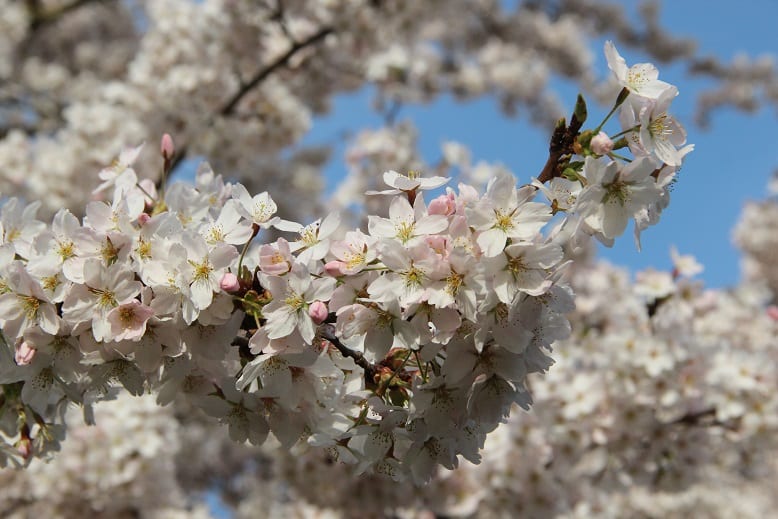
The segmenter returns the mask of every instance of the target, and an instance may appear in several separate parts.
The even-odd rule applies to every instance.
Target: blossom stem
[[[393,371],[389,378],[384,382],[381,385],[375,393],[378,396],[383,396],[391,383],[400,371],[404,368],[413,352],[414,351],[409,349],[407,354],[403,360],[401,364],[397,369]]]
[[[610,111],[603,120],[592,133],[596,134],[599,132],[605,124],[615,112],[623,103],[627,98],[629,94],[629,90],[627,88],[623,88],[620,93],[614,105]]]
[[[628,163],[632,163],[632,160],[627,157],[622,156],[613,152],[612,152],[608,154],[609,157],[622,160]]]
[[[242,264],[246,253],[251,243],[258,233],[260,228],[257,224],[254,224],[252,228],[252,234],[245,244],[242,250],[239,260],[237,269],[238,271],[238,275],[240,275],[242,268]]]
[[[426,384],[427,380],[427,374],[426,370],[423,369],[418,351],[414,351],[414,355],[418,366],[419,367],[419,371],[422,377],[422,379]]]
[[[624,130],[609,137],[610,139],[614,141],[618,139],[618,138],[631,132],[639,130],[641,127],[640,123],[630,128]]]
[[[153,201],[156,201],[156,199],[146,190],[138,183],[136,183],[136,187],[138,187],[138,189],[150,199]]]

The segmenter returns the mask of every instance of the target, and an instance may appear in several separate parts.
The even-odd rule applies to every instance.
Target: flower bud
[[[319,325],[327,319],[329,312],[327,307],[325,303],[317,300],[310,304],[308,311],[310,317],[311,317],[315,324]]]
[[[162,137],[160,147],[161,153],[164,159],[169,160],[172,158],[175,152],[175,148],[173,140],[171,136],[166,132]]]
[[[768,316],[769,317],[774,321],[778,322],[778,306],[774,305],[771,305],[767,307],[766,312]]]
[[[220,288],[227,292],[237,292],[240,288],[240,284],[238,279],[236,275],[232,273],[228,272],[222,276],[220,283]]]
[[[346,266],[344,262],[336,260],[327,262],[324,266],[324,269],[330,276],[337,277],[341,276],[345,274],[344,270]]]
[[[614,147],[614,143],[604,131],[600,131],[596,136],[592,137],[590,144],[591,150],[595,153],[599,155],[606,155],[612,151]]]
[[[22,366],[30,364],[35,356],[36,350],[31,344],[26,341],[23,341],[16,345],[15,360],[18,366]]]
[[[139,225],[143,226],[144,225],[151,219],[150,215],[146,213],[141,213],[138,217],[137,222],[138,220]]]
[[[16,443],[16,449],[25,460],[27,460],[31,457],[32,453],[32,440],[28,437],[23,437]]]
[[[443,215],[447,216],[453,213],[456,209],[456,205],[453,194],[451,195],[442,195],[432,200],[428,206],[428,214],[433,215]]]

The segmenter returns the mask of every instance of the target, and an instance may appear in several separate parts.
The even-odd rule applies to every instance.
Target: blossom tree
[[[96,512],[108,517],[209,515],[191,491],[217,488],[238,513],[310,514],[315,512],[467,515],[520,507],[530,516],[650,513],[645,503],[664,492],[667,511],[720,504],[708,491],[728,477],[757,496],[754,514],[774,506],[771,496],[741,479],[776,470],[756,449],[774,449],[770,369],[757,360],[767,354],[777,312],[764,308],[771,286],[713,295],[690,280],[702,267],[675,252],[672,273],[643,272],[633,287],[619,271],[591,263],[591,237],[610,247],[633,219],[636,239],[659,220],[678,170],[693,147],[669,107],[678,93],[651,64],[628,65],[610,41],[604,49],[616,89],[597,85],[590,75],[581,45],[561,45],[554,37],[586,39],[578,27],[621,11],[572,1],[563,14],[530,2],[510,12],[488,2],[446,2],[418,9],[389,2],[147,2],[32,2],[8,5],[3,115],[7,198],[0,211],[0,320],[4,342],[0,349],[0,461],[27,469],[3,472],[6,514]],[[588,105],[580,94],[569,118],[559,118],[551,130],[548,160],[533,178],[518,180],[504,168],[471,167],[465,147],[449,144],[431,175],[413,149],[413,129],[393,122],[396,107],[450,92],[462,97],[495,94],[507,112],[530,107],[539,123],[558,115],[557,102],[543,90],[549,72],[565,70],[589,96],[608,100],[611,110],[591,127]],[[334,95],[368,82],[375,83],[388,128],[359,136],[349,154],[351,172],[329,203],[321,205],[313,172],[325,154],[288,151]],[[620,36],[661,58],[696,59],[683,41],[646,39],[622,26]],[[206,154],[192,185],[167,181],[186,158]],[[744,332],[721,328],[721,318],[747,304],[754,323]],[[74,474],[53,498],[40,501],[34,481],[53,485],[68,470]],[[99,457],[101,441],[118,433],[126,443]],[[105,35],[66,39],[97,20]],[[765,267],[762,241],[753,240],[754,273]],[[360,205],[363,225],[338,209]],[[125,58],[122,66],[99,59],[106,51]],[[166,129],[158,152],[137,142],[156,140]],[[67,189],[52,192],[53,178],[68,179]],[[384,491],[359,490],[380,477]],[[651,30],[659,31],[653,10],[645,9]],[[270,170],[286,172],[284,181],[270,180]],[[770,85],[770,74],[747,80]],[[73,172],[94,169],[93,180]],[[442,26],[441,13],[459,22]],[[701,104],[701,118],[716,103]],[[487,484],[499,499],[485,499]]]

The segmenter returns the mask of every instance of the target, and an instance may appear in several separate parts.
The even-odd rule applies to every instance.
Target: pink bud
[[[23,437],[17,442],[16,446],[17,450],[25,460],[28,460],[32,454],[32,440],[28,437]]]
[[[595,153],[599,155],[606,155],[612,151],[614,146],[613,142],[604,131],[600,131],[597,135],[592,138],[590,142],[591,150]]]
[[[778,322],[778,306],[772,305],[770,305],[766,310],[767,315],[773,320]]]
[[[336,260],[328,262],[324,265],[324,269],[330,276],[337,277],[341,276],[345,274],[344,269],[346,268],[346,264],[344,262]]]
[[[240,284],[238,279],[236,275],[227,271],[222,277],[220,284],[221,289],[227,292],[237,292],[240,288]]]
[[[321,301],[314,301],[309,307],[309,315],[316,325],[320,324],[326,320],[328,316],[329,312],[327,307],[325,303]]]
[[[151,218],[150,214],[145,213],[141,213],[138,217],[138,223],[142,226],[146,224]]]
[[[22,341],[21,343],[17,344],[15,354],[15,360],[17,364],[21,366],[30,364],[35,356],[36,350],[31,344],[26,341]]]
[[[172,158],[175,152],[175,148],[173,140],[171,136],[167,132],[162,137],[160,146],[162,157],[168,160]]]
[[[428,206],[428,213],[431,215],[449,215],[453,213],[456,208],[454,199],[452,195],[442,195],[432,200]]]

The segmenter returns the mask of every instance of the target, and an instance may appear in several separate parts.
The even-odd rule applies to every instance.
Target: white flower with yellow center
[[[289,273],[282,277],[261,275],[262,285],[270,291],[273,299],[264,309],[263,313],[267,321],[264,327],[267,331],[268,338],[275,339],[288,336],[297,328],[304,341],[310,345],[315,335],[315,325],[308,313],[308,306],[315,301],[328,301],[335,287],[336,280],[332,278],[313,278],[306,267],[299,263],[295,263]]]
[[[650,99],[658,99],[665,90],[671,87],[671,85],[663,81],[658,80],[659,73],[655,66],[649,63],[642,63],[627,67],[626,62],[623,57],[619,54],[614,45],[610,40],[605,43],[605,53],[608,65],[611,70],[620,84],[634,94]]]

